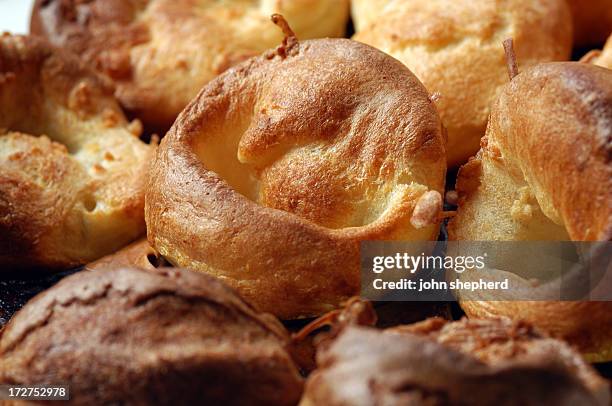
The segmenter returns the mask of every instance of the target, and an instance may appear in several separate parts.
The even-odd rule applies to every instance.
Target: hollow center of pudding
[[[250,164],[241,162],[237,156],[238,145],[243,134],[247,127],[246,120],[234,120],[234,126],[228,126],[218,127],[212,122],[208,122],[214,133],[204,139],[198,139],[198,144],[196,146],[196,153],[207,169],[216,173],[236,191],[245,197],[255,202],[259,202],[260,181],[258,171],[255,166]]]
[[[340,137],[331,136],[327,139],[289,142],[283,141],[266,143],[255,155],[244,156],[244,138],[249,126],[246,121],[231,130],[224,128],[221,135],[209,137],[196,148],[196,153],[207,169],[216,173],[237,192],[259,205],[289,212],[322,226],[334,229],[365,226],[378,219],[387,208],[398,182],[408,180],[409,174],[397,177],[389,163],[378,165],[376,171],[363,163],[356,141],[350,134]]]

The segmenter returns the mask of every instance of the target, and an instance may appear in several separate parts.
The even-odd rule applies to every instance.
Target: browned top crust
[[[239,65],[212,81],[183,112],[162,142],[152,169],[146,200],[146,218],[150,243],[173,264],[201,270],[222,278],[258,307],[284,318],[321,314],[359,291],[359,241],[371,239],[427,240],[437,237],[439,217],[417,230],[409,223],[415,207],[427,190],[442,193],[445,173],[444,144],[439,117],[423,86],[402,64],[373,48],[347,39],[324,39],[290,44]]]
[[[515,321],[505,318],[491,316],[485,319],[466,318],[453,322],[440,318],[431,318],[418,323],[390,328],[385,331],[395,333],[408,333],[426,337],[448,347],[463,353],[468,354],[489,365],[495,365],[510,361],[516,361],[528,357],[558,357],[560,362],[571,372],[575,374],[586,386],[594,392],[604,396],[607,392],[607,383],[583,360],[581,356],[563,341],[549,338],[528,323],[521,321]]]
[[[84,271],[67,278],[35,298],[16,314],[3,331],[0,340],[0,384],[22,384],[59,383],[71,385],[71,404],[85,405],[100,404],[232,404],[293,405],[299,400],[303,382],[285,348],[288,342],[287,333],[279,322],[269,315],[257,313],[231,290],[212,277],[181,269],[138,270],[126,268],[102,271]]]
[[[577,241],[603,240],[608,242],[612,237],[612,71],[583,63],[568,62],[542,64],[519,75],[507,85],[493,108],[484,149],[485,153],[501,161],[511,177],[523,180],[528,184],[544,215],[557,224],[564,226],[571,239]]]
[[[503,319],[449,321],[431,319],[424,322],[383,332],[361,327],[349,327],[328,347],[324,347],[317,355],[318,369],[308,378],[302,405],[369,405],[374,404],[397,405],[445,405],[454,404],[487,405],[495,404],[510,405],[576,404],[607,405],[609,401],[609,390],[605,381],[568,346],[561,341],[545,338],[528,326]]]
[[[285,16],[301,39],[343,35],[348,18],[348,0],[241,1],[194,0],[37,0],[32,14],[31,29],[32,33],[44,36],[54,43],[77,53],[89,64],[112,78],[117,85],[116,96],[124,106],[151,127],[165,132],[180,112],[207,82],[233,65],[258,54],[280,42],[282,36],[269,21],[270,14],[279,13]]]
[[[115,250],[144,232],[144,184],[148,163],[154,149],[138,140],[141,126],[139,122],[128,123],[113,96],[113,87],[109,80],[99,76],[72,55],[54,48],[44,41],[33,37],[3,35],[0,39],[0,266],[3,271],[16,267],[64,268],[83,264]]]

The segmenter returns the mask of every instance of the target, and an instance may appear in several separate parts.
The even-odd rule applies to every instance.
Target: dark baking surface
[[[81,270],[83,268],[77,268],[49,275],[37,275],[31,278],[25,279],[16,279],[15,275],[10,279],[0,280],[0,329],[5,325],[13,314],[18,310],[30,299],[37,294],[50,287],[65,277]]]

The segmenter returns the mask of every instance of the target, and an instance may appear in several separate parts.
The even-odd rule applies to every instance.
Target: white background
[[[13,33],[26,34],[29,30],[29,23],[31,8],[34,0],[0,0],[0,33],[7,31]]]

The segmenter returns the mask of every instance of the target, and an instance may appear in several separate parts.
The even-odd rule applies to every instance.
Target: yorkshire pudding
[[[164,139],[152,167],[146,198],[147,235],[153,247],[172,264],[203,271],[221,278],[259,308],[286,319],[323,313],[360,290],[359,241],[376,239],[427,240],[437,237],[442,206],[441,199],[445,176],[444,141],[439,117],[422,84],[399,62],[374,48],[346,39],[327,39],[298,42],[289,32],[281,47],[237,66],[212,81],[182,113]]]
[[[612,138],[612,71],[585,63],[567,62],[542,64],[519,74],[505,87],[493,108],[487,132],[477,157],[461,168],[458,177],[459,206],[457,215],[449,224],[450,240],[494,241],[566,240],[579,241],[610,241],[612,237],[612,150],[609,143]],[[612,326],[612,302],[547,302],[464,301],[461,305],[468,315],[478,317],[501,315],[528,321],[555,336],[567,339],[594,361],[612,360],[612,331],[601,326]]]
[[[140,122],[128,123],[114,97],[112,84],[89,69],[75,57],[52,47],[42,40],[31,37],[3,35],[0,39],[0,149],[0,266],[3,271],[19,268],[39,267],[49,269],[65,268],[80,265],[112,252],[144,233],[144,185],[149,161],[153,155],[153,148],[138,140]]]
[[[281,324],[269,314],[258,313],[231,290],[214,278],[186,270],[164,268],[149,270],[126,268],[100,271],[84,271],[66,278],[55,286],[34,298],[12,318],[0,336],[0,385],[18,385],[61,384],[70,386],[70,403],[74,405],[126,404],[133,405],[219,404],[234,405],[296,405],[302,392],[302,379],[288,352],[289,336]]]
[[[608,405],[610,398],[608,383],[570,347],[562,341],[544,337],[525,323],[513,323],[505,319],[446,321],[439,319],[429,319],[424,322],[383,331],[362,327],[348,326],[330,343],[326,342],[317,351],[318,368],[308,378],[300,406],[350,406],[382,404],[387,405],[569,405]]]
[[[431,93],[439,93],[441,97],[436,103],[443,122],[448,131],[447,153],[449,167],[460,165],[478,151],[480,138],[484,135],[491,105],[507,80],[502,43],[507,38],[513,38],[517,46],[519,61],[525,66],[546,61],[567,60],[570,55],[572,41],[571,16],[565,0],[516,0],[498,1],[480,0],[466,1],[444,0],[414,1],[410,0],[378,1],[366,6],[369,0],[362,0],[353,5],[358,30],[353,39],[373,46],[399,59],[419,78]],[[365,16],[360,13],[371,13],[371,8],[378,3],[378,14]]]
[[[581,62],[591,63],[600,66],[610,69],[612,69],[612,36],[611,34],[602,50],[595,50],[590,52],[581,59]]]
[[[612,32],[612,3],[608,0],[568,0],[572,12],[574,31],[574,40],[576,46],[589,46],[600,45]]]
[[[288,1],[266,0],[257,1],[245,0],[96,0],[83,1],[63,0],[39,0],[35,3],[31,23],[31,32],[46,37],[53,43],[79,54],[89,64],[112,78],[117,86],[116,95],[124,107],[143,120],[147,126],[166,132],[181,111],[207,82],[233,65],[257,55],[279,43],[282,37],[269,22],[270,14],[283,13],[301,39],[343,36],[348,19],[350,0],[294,0]]]

